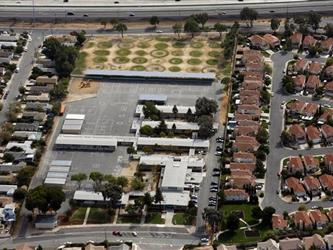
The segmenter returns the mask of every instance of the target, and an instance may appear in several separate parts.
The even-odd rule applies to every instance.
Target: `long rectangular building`
[[[139,137],[137,141],[137,146],[139,149],[144,147],[145,146],[154,146],[156,151],[160,148],[162,150],[171,150],[175,149],[186,150],[193,148],[193,149],[206,150],[209,148],[209,140],[194,139],[184,138],[172,138],[150,137]]]

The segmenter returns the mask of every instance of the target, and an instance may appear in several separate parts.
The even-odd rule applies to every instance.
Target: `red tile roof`
[[[237,135],[240,136],[240,135],[249,136],[255,136],[257,133],[259,129],[259,126],[237,126],[234,131],[236,136]]]
[[[305,70],[309,62],[305,59],[301,59],[297,61],[294,67],[295,69],[295,71],[301,71]]]
[[[326,83],[325,87],[324,87],[326,91],[333,92],[333,81]]]
[[[304,178],[304,183],[308,186],[310,190],[317,190],[321,187],[320,183],[318,179],[310,175],[309,175],[305,177]]]
[[[326,166],[333,166],[333,154],[326,154],[324,157],[324,161]]]
[[[246,136],[237,136],[235,142],[233,143],[233,147],[237,149],[238,151],[247,152],[252,152],[256,151],[260,144],[258,143],[254,137]]]
[[[230,168],[231,172],[233,170],[250,170],[248,171],[253,172],[255,169],[256,168],[255,163],[255,158],[253,163],[236,163],[234,162],[230,163]],[[237,154],[236,152],[234,155]]]
[[[242,120],[238,122],[238,125],[241,126],[260,126],[260,123],[258,121],[248,120]]]
[[[311,125],[306,128],[306,130],[307,136],[310,141],[315,141],[320,139],[321,137],[321,133],[318,128],[312,125]]]
[[[317,210],[311,210],[309,213],[310,219],[311,219],[313,223],[317,223],[326,224],[328,221],[328,219],[326,215],[322,213],[319,209],[315,209]]]
[[[292,42],[293,43],[297,43],[301,44],[303,35],[301,33],[297,32],[293,34],[290,38]]]
[[[322,68],[322,64],[318,62],[312,62],[309,66],[309,70],[308,68],[309,73],[314,74],[318,74],[320,73]]]
[[[241,104],[243,105],[238,105],[237,109],[240,113],[247,114],[260,115],[261,111],[261,109],[257,106],[259,105],[255,105]]]
[[[291,157],[289,158],[289,162],[287,164],[288,168],[295,170],[293,172],[299,171],[304,172],[303,164],[301,158],[298,156],[294,156],[296,157]]]
[[[312,224],[311,220],[307,212],[305,211],[296,211],[294,215],[294,220],[295,224],[303,224],[304,222],[305,227],[310,226],[308,225],[312,225]]]
[[[306,79],[305,75],[298,75],[294,78],[293,79],[293,80],[295,87],[299,88],[303,88],[306,81]]]
[[[275,229],[283,229],[288,227],[288,221],[284,219],[282,215],[278,214],[273,214],[272,217],[272,228]]]
[[[333,176],[331,175],[325,174],[321,176],[320,175],[319,180],[320,182],[324,188],[328,188],[329,190],[333,190]]]
[[[307,35],[306,37],[305,35],[303,42],[303,46],[311,46],[315,45],[317,41],[313,36],[309,35]]]
[[[272,46],[274,46],[280,43],[279,37],[278,39],[276,36],[275,36],[271,34],[265,34],[263,37],[265,41]]]
[[[253,46],[258,46],[267,44],[267,41],[262,37],[258,35],[253,35],[248,38]]]
[[[319,86],[321,82],[318,76],[314,75],[310,75],[306,82],[305,87],[308,88],[314,89],[318,87]]]
[[[333,127],[327,124],[325,124],[321,126],[321,128],[322,132],[326,139],[332,137],[333,137]]]
[[[287,104],[287,109],[294,113],[301,113],[305,107],[306,105],[306,103],[305,102],[297,100]]]
[[[303,128],[298,124],[294,124],[290,126],[289,131],[290,134],[296,138],[294,139],[300,139],[305,138],[305,133]]]
[[[333,65],[326,67],[324,71],[325,75],[328,76],[333,76]]]
[[[315,115],[318,109],[319,109],[319,105],[315,103],[307,103],[307,104],[303,110],[302,113],[307,115],[311,115],[311,116]]]
[[[249,185],[254,186],[256,182],[254,177],[250,175],[244,175],[240,176],[232,176],[229,178],[228,179],[229,183],[233,186],[231,187],[242,188],[240,189],[244,188],[244,185]]]
[[[255,163],[256,162],[256,158],[253,153],[243,152],[236,152],[234,153],[233,154],[233,159],[235,162],[235,159],[243,159],[244,161],[249,160],[247,161],[251,162]]]
[[[321,48],[325,50],[329,50],[332,49],[333,43],[333,38],[328,38],[328,39],[321,41]]]
[[[247,72],[243,72],[242,74],[244,77],[244,79],[242,80],[250,82],[251,81],[262,81],[263,79],[263,73],[261,72],[253,72],[245,71]]]
[[[299,179],[298,179],[294,177],[288,177],[290,178],[286,179],[286,184],[289,188],[290,189],[294,189],[292,190],[296,193],[305,193],[305,190]]]
[[[333,109],[328,109],[324,111],[324,112],[319,118],[320,121],[325,122],[328,120],[328,119],[330,115],[332,119],[333,117]]]
[[[232,196],[244,197],[244,198],[248,199],[249,197],[248,193],[244,192],[246,191],[242,189],[225,189],[224,191],[224,195],[225,197]]]
[[[305,165],[306,166],[314,166],[319,167],[319,160],[312,155],[304,155],[303,158]]]
[[[241,114],[237,112],[235,115],[235,120],[238,122],[244,120],[251,120],[255,117],[251,116],[253,115]]]

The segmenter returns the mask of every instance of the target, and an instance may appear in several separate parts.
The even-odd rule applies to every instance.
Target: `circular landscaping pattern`
[[[216,73],[217,71],[215,67],[213,67],[207,66],[209,67],[204,67],[202,70],[203,73]]]
[[[169,63],[178,65],[179,64],[180,64],[184,61],[180,58],[171,58],[169,61]]]
[[[211,57],[215,57],[214,58],[220,57],[218,56],[222,53],[221,52],[214,50],[215,51],[211,51],[207,54]]]
[[[132,66],[131,69],[131,70],[138,71],[144,71],[146,68],[144,66],[140,65],[134,65],[136,66]]]
[[[121,42],[124,43],[134,43],[136,40],[134,38],[126,37],[122,39]]]
[[[183,56],[184,54],[185,53],[181,50],[176,50],[174,51],[173,51],[170,53],[174,56]]]
[[[150,47],[150,43],[146,42],[139,42],[137,45],[138,48],[145,49]]]
[[[151,50],[151,54],[150,52],[151,56],[152,56],[156,58],[161,58],[166,56],[170,53],[168,51],[162,50],[153,50],[152,52]]]
[[[166,50],[164,49],[168,48],[168,44],[164,43],[158,43],[154,45],[155,48],[159,50]]]
[[[147,71],[156,71],[160,72],[165,71],[165,67],[162,66],[157,64],[150,64],[152,65],[148,65],[146,68]]]
[[[183,48],[187,45],[183,42],[181,41],[177,41],[171,45],[175,48]]]
[[[177,72],[181,71],[181,68],[177,66],[172,66],[167,69],[172,72]]]
[[[139,56],[143,56],[148,55],[146,54],[148,53],[143,50],[137,50],[139,51],[135,51],[135,54]]]
[[[200,60],[196,58],[192,58],[188,60],[187,63],[191,65],[197,65],[201,64],[201,60]]]
[[[212,48],[221,48],[221,44],[218,42],[211,42],[210,44],[209,42],[209,47]]]
[[[186,71],[192,73],[199,73],[200,72],[200,68],[194,67],[189,67],[191,68],[187,68]]]
[[[127,56],[132,52],[130,50],[126,49],[120,49],[116,51],[116,54],[121,57]]]
[[[114,58],[113,59],[114,63],[121,64],[127,63],[131,60],[127,57],[116,57]]]
[[[107,62],[108,58],[107,60],[107,57],[99,56],[95,57],[94,56],[93,61],[94,63],[99,64]]]
[[[93,53],[97,56],[107,56],[111,53],[107,50],[95,50]]]
[[[142,57],[136,57],[132,59],[132,62],[138,64],[143,64],[147,62],[148,60],[146,58]]]
[[[203,52],[199,50],[194,50],[189,53],[191,55],[189,56],[196,57],[201,57],[203,54]]]
[[[209,65],[217,65],[218,64],[218,60],[216,59],[210,59],[205,62]]]
[[[166,63],[166,60],[162,58],[153,58],[149,61],[151,61],[151,64],[158,64],[162,65]]]
[[[118,47],[122,49],[130,49],[134,47],[134,44],[130,42],[122,42],[118,44]]]
[[[155,40],[162,42],[168,42],[172,40],[172,38],[168,36],[159,36],[155,37]]]
[[[112,41],[102,41],[98,43],[97,46],[98,48],[103,49],[107,49],[112,47],[113,45]]]
[[[191,45],[192,48],[201,48],[205,45],[201,42],[192,42]]]

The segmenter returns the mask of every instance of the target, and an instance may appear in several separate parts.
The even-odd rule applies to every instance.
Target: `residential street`
[[[265,182],[270,184],[265,186],[265,195],[262,203],[261,204],[262,208],[267,206],[271,206],[275,208],[277,212],[281,213],[285,211],[291,212],[297,210],[301,203],[295,203],[289,204],[283,201],[276,193],[280,185],[280,180],[277,175],[280,170],[280,161],[284,158],[291,156],[297,156],[301,154],[321,154],[332,153],[332,148],[311,149],[299,150],[294,150],[282,147],[280,144],[280,136],[283,129],[283,110],[279,107],[283,101],[287,102],[292,99],[297,98],[305,101],[326,104],[328,103],[333,104],[332,102],[319,100],[320,101],[314,101],[309,97],[290,95],[284,95],[281,89],[282,85],[281,84],[283,76],[283,70],[287,61],[293,59],[292,52],[284,55],[277,53],[271,57],[273,64],[273,79],[272,84],[274,95],[271,100],[270,129],[270,136],[269,140],[270,148],[270,153],[267,158],[267,169]],[[313,206],[329,207],[333,206],[331,202],[319,202],[311,202],[306,205],[310,207]]]

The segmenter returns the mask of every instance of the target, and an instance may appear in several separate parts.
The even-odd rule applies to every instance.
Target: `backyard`
[[[78,74],[83,72],[87,68],[110,69],[149,71],[167,71],[178,72],[182,71],[189,72],[214,72],[218,74],[228,73],[231,70],[227,67],[223,69],[220,66],[220,55],[223,50],[221,47],[221,39],[215,35],[205,36],[203,35],[197,36],[192,39],[186,36],[177,39],[175,35],[145,36],[137,36],[131,35],[122,39],[118,36],[111,36],[91,37],[85,44],[77,61],[77,67],[74,72]]]

